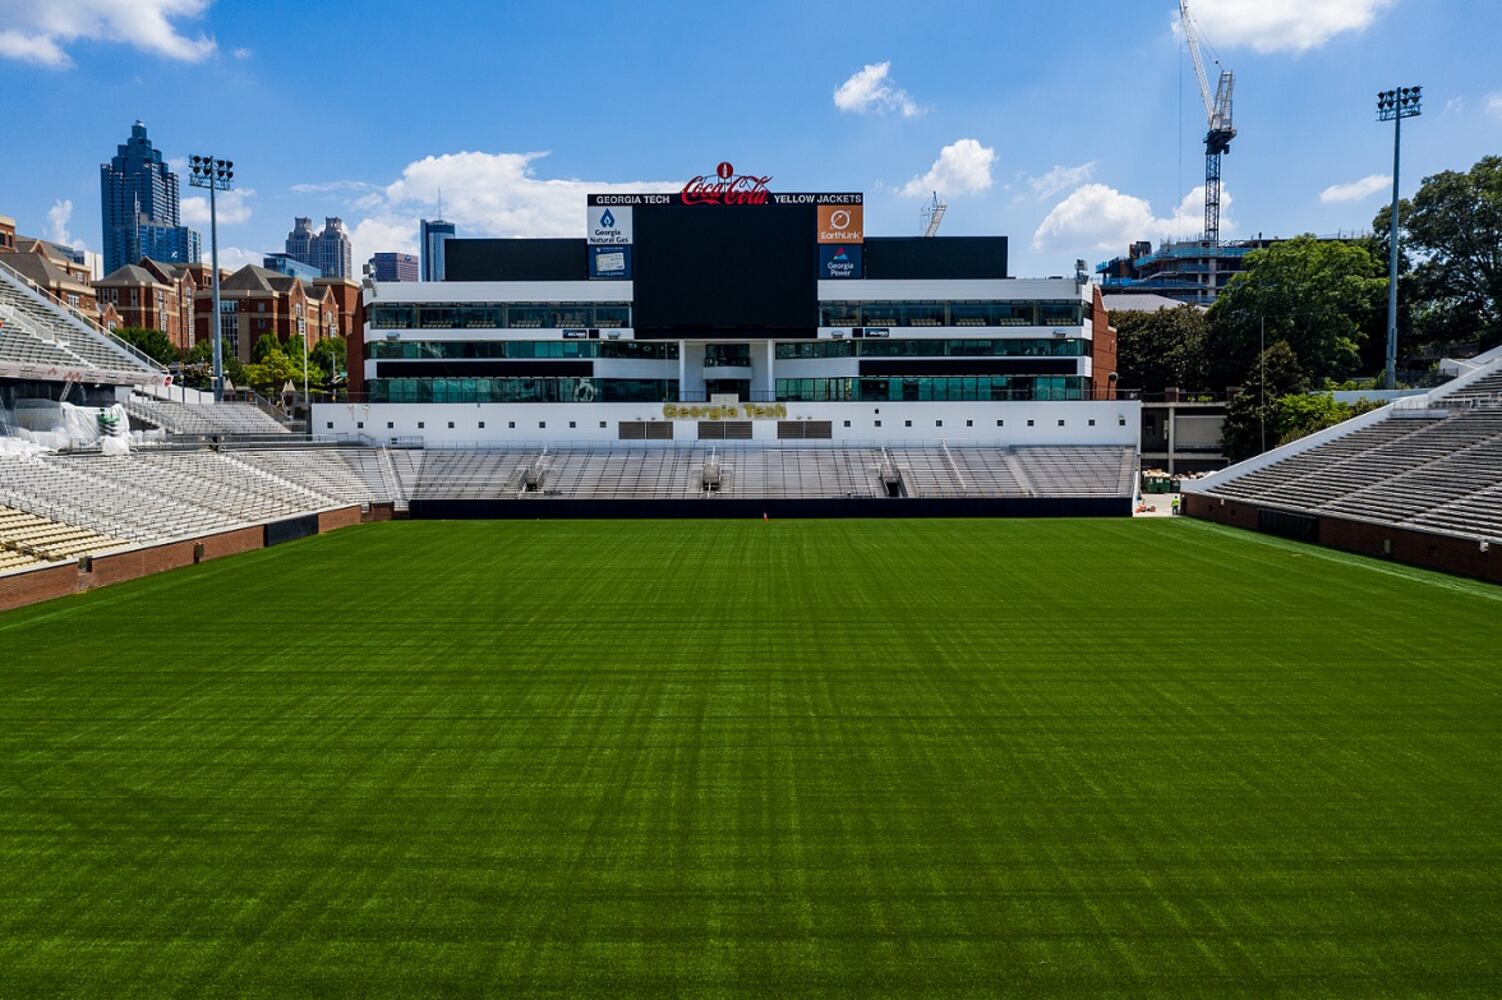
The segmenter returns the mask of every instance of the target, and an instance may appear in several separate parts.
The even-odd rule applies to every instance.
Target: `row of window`
[[[678,380],[576,378],[377,378],[368,381],[369,398],[372,403],[535,403],[572,402],[654,402],[677,401]]]
[[[938,377],[893,377],[776,379],[776,399],[781,402],[820,402],[1070,400],[1088,399],[1088,379],[1076,376],[946,376]],[[376,378],[368,383],[371,403],[485,403],[594,402],[678,402],[678,380],[571,378]]]
[[[1092,304],[1076,301],[929,301],[901,302],[829,302],[821,304],[819,322],[824,327],[1077,326],[1093,318]],[[434,329],[457,328],[500,329],[620,328],[632,326],[630,304],[616,303],[446,303],[422,304],[375,303],[367,310],[371,329]]]
[[[991,339],[884,339],[809,341],[776,344],[776,356],[779,360],[866,357],[1076,357],[1086,355],[1087,342],[1078,338],[1040,338],[1013,340]]]
[[[1076,400],[1088,398],[1088,379],[1077,376],[941,376],[937,377],[887,377],[776,379],[776,392],[778,401],[819,402],[848,402],[912,401],[927,402],[1035,400]]]
[[[366,344],[366,358],[380,360],[419,360],[490,359],[623,358],[649,360],[676,360],[680,354],[678,342],[586,340],[563,340],[559,341],[371,341]]]
[[[1076,301],[926,301],[904,302],[852,302],[822,302],[820,325],[827,327],[1065,326],[1078,326],[1093,319],[1093,307],[1088,303]]]
[[[615,303],[459,303],[412,304],[374,303],[368,309],[369,324],[374,329],[428,329],[461,328],[500,329],[621,328],[631,326],[630,305]]]

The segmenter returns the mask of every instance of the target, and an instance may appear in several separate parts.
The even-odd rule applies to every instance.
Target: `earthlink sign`
[[[821,244],[863,244],[863,206],[858,204],[852,205],[832,205],[824,204],[817,207],[817,242]]]

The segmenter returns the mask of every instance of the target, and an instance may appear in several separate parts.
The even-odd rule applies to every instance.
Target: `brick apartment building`
[[[16,234],[12,220],[4,219],[0,230],[0,260],[13,271],[27,279],[60,303],[74,308],[95,322],[100,322],[101,316],[90,270],[80,254],[72,248],[32,237]]]
[[[121,267],[94,284],[100,303],[113,306],[121,326],[161,330],[180,350],[188,350],[193,344],[194,314],[199,279],[193,266],[143,258],[139,263]],[[205,279],[208,273],[199,267]]]
[[[325,338],[343,335],[354,326],[359,287],[341,279],[319,279],[309,282],[255,265],[247,265],[220,280],[221,330],[233,355],[246,364],[252,360],[255,342],[271,334],[283,342],[302,334],[310,347]],[[211,338],[212,288],[206,284],[199,284],[195,293],[194,327],[197,338]]]

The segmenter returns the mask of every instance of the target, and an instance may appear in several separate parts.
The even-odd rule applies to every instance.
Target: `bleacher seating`
[[[0,504],[134,543],[145,544],[224,531],[344,506],[355,502],[318,491],[228,454],[208,451],[157,451],[112,458],[96,454],[0,457]]]
[[[144,424],[175,434],[211,437],[230,435],[272,435],[289,433],[287,427],[251,402],[185,403],[160,399],[137,393],[124,406],[133,423]]]
[[[518,450],[396,450],[389,452],[403,498],[430,499],[572,498],[577,499],[686,499],[713,496],[757,498],[828,498],[887,495],[880,471],[889,462],[900,472],[905,497],[1071,497],[1132,496],[1136,473],[1136,454],[1132,448],[1059,447],[987,448],[964,447],[840,448],[721,446],[697,444],[655,448],[611,446]],[[717,469],[718,482],[705,484],[706,467]]]
[[[86,368],[116,374],[122,384],[156,381],[164,375],[160,367],[135,355],[129,348],[32,288],[26,280],[8,268],[0,266],[0,362],[75,369]]]
[[[1235,467],[1207,480],[1197,492],[1225,500],[1237,500],[1298,513],[1320,514],[1496,541],[1502,540],[1502,361],[1492,371],[1456,391],[1444,386],[1392,408],[1384,418],[1242,473]]]
[[[0,505],[0,571],[59,561],[70,560],[82,555],[92,555],[130,546],[128,542],[69,524]]]

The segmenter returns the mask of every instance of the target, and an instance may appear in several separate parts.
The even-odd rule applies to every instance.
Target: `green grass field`
[[[1502,590],[1192,523],[1103,521],[396,523],[361,527],[0,616],[0,997],[627,995],[989,996],[1009,992],[1127,996],[1497,996],[1502,993]]]

